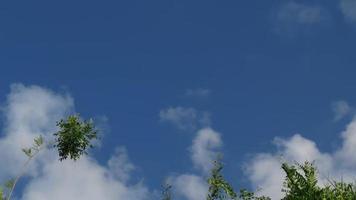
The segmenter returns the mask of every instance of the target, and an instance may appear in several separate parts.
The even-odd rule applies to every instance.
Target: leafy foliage
[[[232,187],[223,177],[221,173],[223,167],[222,163],[218,160],[217,160],[215,161],[214,162],[214,166],[211,171],[211,175],[208,180],[209,188],[209,192],[207,198],[207,200],[217,200],[222,199],[220,200],[229,199],[236,199],[237,195],[234,191]]]
[[[298,199],[302,200],[303,199],[309,199],[313,198],[317,196],[321,196],[322,191],[317,185],[316,169],[312,163],[306,162],[305,161],[304,165],[296,164],[296,166],[290,166],[286,163],[282,163],[282,168],[286,174],[283,191],[286,193],[286,197],[282,198],[285,200]],[[297,171],[300,170],[301,172]]]
[[[41,136],[34,138],[34,143],[32,147],[28,148],[23,148],[22,150],[25,154],[27,156],[30,158],[31,158],[37,154],[40,150],[44,142],[44,140],[42,136]]]
[[[212,168],[210,177],[208,179],[209,189],[208,193],[207,200],[226,200],[228,199],[235,200],[239,199],[244,200],[270,200],[270,198],[262,196],[262,197],[255,196],[255,194],[244,189],[241,189],[240,192],[239,197],[237,194],[234,190],[232,186],[225,180],[221,173],[223,166],[220,160],[221,159],[218,159],[214,161],[214,167]]]
[[[250,192],[245,189],[241,189],[240,191],[240,195],[239,196],[241,200],[271,200],[271,198],[263,196],[259,197],[260,196],[254,196],[256,195],[252,192]]]
[[[318,185],[317,170],[313,163],[307,162],[303,164],[290,165],[284,162],[281,167],[285,174],[285,181],[282,190],[286,195],[280,200],[356,200],[356,184],[333,181],[323,187]],[[232,187],[224,178],[221,173],[223,166],[219,160],[214,161],[214,166],[208,179],[209,188],[208,193],[207,200],[271,200],[271,197],[261,196],[257,196],[252,192],[245,189],[241,189],[238,196]],[[163,193],[162,191],[163,196],[162,200],[172,200],[172,196],[170,192],[171,186],[164,188]]]
[[[44,140],[42,136],[39,136],[35,138],[32,147],[28,148],[23,148],[22,150],[24,153],[28,158],[24,165],[23,166],[23,170],[25,170],[25,169],[30,162],[40,151],[43,146],[44,142]],[[1,187],[0,196],[0,200],[5,199],[10,200],[13,192],[17,183],[22,176],[23,174],[23,172],[19,173],[14,179],[9,179],[11,180],[6,181],[4,185],[6,190],[4,191]]]
[[[81,120],[78,115],[73,115],[64,120],[60,120],[56,125],[61,129],[53,135],[57,136],[54,145],[58,150],[60,161],[64,160],[68,158],[75,160],[79,159],[80,155],[87,154],[87,149],[94,147],[91,143],[91,139],[97,139],[97,130],[95,130],[92,120],[82,121]]]
[[[312,163],[306,162],[303,165],[297,164],[295,166],[291,166],[286,163],[282,164],[282,168],[286,174],[286,178],[283,191],[287,194],[282,200],[356,200],[356,189],[354,184],[341,182],[331,181],[331,183],[320,188],[317,184],[318,182],[316,174],[316,168]]]

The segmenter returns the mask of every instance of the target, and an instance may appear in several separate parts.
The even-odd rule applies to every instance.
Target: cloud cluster
[[[147,188],[141,183],[131,185],[127,183],[130,177],[130,172],[135,168],[129,161],[126,150],[119,148],[109,161],[107,165],[101,165],[91,158],[87,156],[82,157],[78,162],[68,161],[59,162],[58,157],[55,151],[48,149],[43,150],[26,171],[25,175],[29,178],[21,196],[18,192],[18,199],[25,200],[60,200],[64,199],[71,200],[94,200],[98,199],[113,200],[121,199],[140,200],[150,199],[150,194]],[[55,122],[74,111],[73,99],[68,94],[58,94],[44,88],[36,86],[26,86],[19,84],[15,84],[11,86],[11,92],[7,97],[7,101],[2,109],[4,116],[4,125],[3,134],[0,140],[0,159],[7,162],[0,162],[0,177],[1,181],[21,173],[21,169],[27,157],[21,152],[21,148],[31,146],[34,138],[39,135],[43,135],[47,140],[51,140],[51,135],[56,131]]]
[[[171,107],[164,109],[161,110],[159,114],[160,120],[161,122],[165,122],[169,123],[173,125],[179,129],[185,131],[195,131],[197,128],[209,126],[211,122],[210,118],[210,114],[207,112],[200,112],[193,108],[189,107],[183,107],[177,106],[179,107]]]
[[[186,173],[169,176],[166,181],[173,187],[173,193],[176,199],[193,200],[199,200],[206,199],[208,188],[206,177],[213,166],[213,162],[219,154],[219,151],[222,146],[222,142],[220,134],[211,128],[208,127],[211,125],[209,112],[202,112],[198,111],[194,108],[188,107],[170,107],[166,109],[162,109],[159,114],[161,122],[166,122],[171,124],[182,131],[195,132],[195,136],[189,149],[191,159],[194,169],[199,173]],[[210,90],[200,89],[195,90],[187,90],[186,96],[197,97],[204,97],[210,95]]]
[[[206,199],[207,192],[208,190],[208,186],[205,178],[208,173],[212,167],[212,163],[214,159],[218,156],[218,151],[222,146],[222,141],[219,133],[209,128],[206,128],[199,130],[196,136],[193,141],[191,148],[191,157],[194,167],[201,173],[195,174],[183,174],[169,177],[168,181],[173,187],[175,195],[184,199],[189,200],[197,200]]]
[[[351,181],[355,180],[356,174],[356,158],[353,153],[356,152],[356,118],[347,125],[346,130],[341,133],[342,143],[340,147],[333,152],[323,152],[318,149],[316,143],[298,134],[286,139],[278,138],[274,140],[277,150],[275,153],[262,153],[258,154],[246,164],[246,173],[249,179],[255,188],[255,189],[260,188],[260,193],[266,195],[270,196],[274,199],[280,199],[282,195],[281,190],[284,175],[280,167],[282,162],[288,162],[292,163],[297,162],[302,163],[307,160],[315,163],[318,168],[320,184],[328,183],[328,179],[333,179],[340,180],[341,178],[346,181]]]

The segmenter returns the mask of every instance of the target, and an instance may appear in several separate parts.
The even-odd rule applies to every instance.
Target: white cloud
[[[343,141],[342,147],[335,153],[336,158],[340,161],[341,161],[341,163],[337,163],[347,169],[356,170],[356,157],[354,156],[356,151],[356,117],[352,122],[348,124],[345,131],[341,134]]]
[[[25,175],[29,175],[22,195],[18,194],[18,199],[25,200],[45,200],[49,199],[54,200],[60,199],[75,200],[93,200],[99,199],[114,200],[121,199],[144,200],[150,198],[150,194],[147,188],[141,183],[130,185],[126,183],[130,176],[130,172],[134,167],[129,161],[125,150],[121,149],[117,150],[117,154],[112,157],[106,166],[101,165],[91,158],[87,156],[82,157],[78,162],[68,161],[59,162],[57,153],[53,150],[44,149],[31,164]],[[50,139],[52,134],[56,131],[55,122],[74,110],[73,99],[68,95],[55,93],[47,89],[36,86],[26,86],[19,84],[11,85],[11,91],[7,98],[7,102],[2,110],[5,118],[3,135],[0,139],[0,160],[5,161],[0,163],[0,181],[4,181],[6,178],[13,177],[21,172],[22,165],[27,157],[21,152],[21,148],[32,145],[33,138],[39,135],[43,135],[46,139]]]
[[[210,125],[210,114],[207,112],[198,112],[196,109],[192,108],[188,108],[177,106],[179,107],[170,107],[166,109],[161,110],[159,114],[160,118],[160,121],[170,123],[178,128],[178,129],[186,131],[193,131],[197,129],[197,128],[201,126],[205,127]]]
[[[187,89],[185,93],[185,96],[190,97],[206,97],[210,96],[211,92],[211,90],[202,88],[199,88],[195,89]]]
[[[191,174],[185,174],[178,176],[174,177],[170,177],[168,181],[173,187],[173,191],[176,196],[176,198],[182,198],[188,200],[201,200],[206,199],[207,192],[208,190],[208,186],[206,180],[202,177],[197,175]]]
[[[350,105],[345,101],[344,101],[340,100],[342,101],[337,101],[333,103],[332,104],[332,110],[334,113],[334,121],[337,121],[342,119],[351,113],[352,109]]]
[[[294,34],[298,31],[305,30],[305,28],[309,28],[324,23],[328,18],[328,12],[322,7],[318,5],[310,5],[294,2],[296,1],[289,1],[283,4],[276,12],[274,15],[274,28],[277,33],[283,33],[289,35]]]
[[[204,173],[208,173],[212,167],[213,165],[213,160],[217,159],[218,154],[218,150],[222,145],[222,141],[220,137],[220,134],[209,128],[206,128],[199,131],[198,132],[196,137],[193,141],[193,143],[191,149],[192,155],[192,159],[194,166],[198,169],[203,170]]]
[[[272,197],[272,199],[281,199],[281,188],[283,180],[283,175],[280,168],[281,164],[277,155],[275,155],[264,153],[262,153],[257,155],[246,165],[245,172],[253,186],[257,193]]]
[[[111,176],[111,172],[106,168],[100,165],[93,160],[87,157],[83,157],[78,162],[70,161],[65,161],[61,163],[57,161],[46,164],[43,171],[40,176],[30,181],[25,190],[23,195],[22,200],[64,200],[62,199],[71,200],[95,200],[99,199],[112,200],[122,199],[139,200],[148,199],[149,194],[146,188],[142,184],[135,185],[130,187]]]
[[[302,163],[305,161],[314,161],[318,169],[320,181],[320,184],[328,183],[328,178],[339,180],[342,178],[346,181],[353,181],[356,176],[356,159],[354,155],[356,151],[356,118],[346,127],[346,130],[341,134],[342,138],[342,146],[333,152],[328,153],[320,151],[314,142],[297,134],[287,139],[275,138],[275,144],[278,148],[277,152],[273,153],[264,153],[258,154],[246,164],[246,174],[255,188],[261,188],[259,193],[271,196],[274,199],[278,199],[282,196],[281,189],[284,175],[280,167],[282,161],[286,161],[292,163],[297,162]]]
[[[356,22],[356,1],[354,0],[340,0],[340,7],[343,14],[345,18],[351,22]]]

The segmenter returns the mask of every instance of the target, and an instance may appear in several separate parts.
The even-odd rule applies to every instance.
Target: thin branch
[[[15,188],[17,183],[20,179],[25,173],[25,171],[27,167],[36,155],[42,150],[42,146],[40,147],[35,151],[33,155],[29,156],[28,160],[26,161],[22,167],[21,172],[19,175],[17,175],[12,186],[8,196],[7,199],[8,200],[10,200],[13,192]]]

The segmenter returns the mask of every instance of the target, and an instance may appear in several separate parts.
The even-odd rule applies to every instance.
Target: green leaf
[[[23,148],[22,150],[28,157],[32,157],[32,149],[30,148]]]
[[[43,140],[44,141],[42,136],[41,135],[36,138],[34,140],[36,146],[39,147],[43,144]]]

